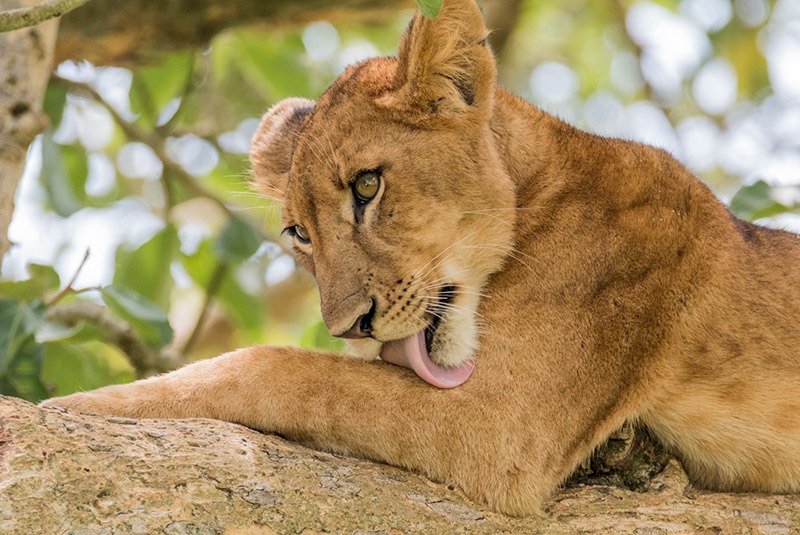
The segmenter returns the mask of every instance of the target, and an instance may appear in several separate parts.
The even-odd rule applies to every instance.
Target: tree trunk
[[[0,532],[10,534],[61,533],[75,528],[80,533],[411,533],[533,533],[539,531],[550,533],[788,533],[800,528],[800,501],[796,496],[740,495],[703,492],[688,486],[685,475],[674,460],[650,484],[650,490],[639,493],[615,487],[584,485],[560,491],[549,503],[546,517],[513,518],[490,512],[447,487],[393,467],[315,451],[229,423],[207,420],[136,420],[78,415],[37,407],[18,399],[0,397]]]
[[[8,229],[12,216],[15,192],[24,167],[28,147],[33,139],[47,125],[47,119],[42,113],[42,103],[46,85],[50,75],[58,22],[50,21],[39,26],[0,34],[0,263],[11,245],[8,236]],[[0,11],[37,4],[38,0],[0,0]]]

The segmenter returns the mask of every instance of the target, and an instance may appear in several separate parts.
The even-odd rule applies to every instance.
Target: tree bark
[[[64,16],[57,46],[57,61],[86,59],[96,65],[129,66],[145,62],[156,54],[178,49],[205,47],[214,35],[230,27],[258,24],[278,26],[322,19],[343,22],[376,18],[384,20],[404,7],[411,8],[415,6],[413,0],[269,0],[232,0],[224,2],[219,0],[103,0],[90,3]]]
[[[12,215],[15,192],[24,167],[28,147],[33,139],[48,123],[42,112],[42,102],[51,68],[58,22],[54,20],[35,27],[0,34],[0,261],[11,245],[7,234]],[[37,0],[0,0],[0,11],[37,4]]]
[[[682,470],[674,460],[650,483],[648,491],[640,493],[609,486],[584,485],[562,490],[548,503],[545,517],[512,518],[491,512],[443,485],[390,466],[318,452],[232,424],[209,420],[136,420],[78,415],[37,407],[18,399],[0,397],[0,532],[9,534],[60,533],[76,528],[81,533],[411,533],[667,533],[789,533],[800,528],[800,501],[797,496],[741,495],[703,492],[690,487]]]
[[[4,9],[0,10],[0,32],[4,32],[34,26],[46,21],[63,16],[66,13],[88,2],[90,0],[45,0],[32,6],[22,7],[14,9]]]
[[[228,28],[245,25],[283,26],[323,19],[339,22],[386,20],[404,8],[413,9],[416,5],[413,0],[293,0],[231,0],[224,2],[217,0],[104,0],[90,3],[63,16],[56,52],[57,63],[68,59],[81,60],[86,59],[96,65],[130,66],[146,62],[156,54],[176,49],[205,47],[213,36]],[[495,30],[490,36],[493,48],[500,52],[513,26],[520,7],[520,0],[484,0],[488,26]]]

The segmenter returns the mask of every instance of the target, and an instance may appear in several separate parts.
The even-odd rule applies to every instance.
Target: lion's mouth
[[[432,346],[436,332],[441,322],[446,309],[454,301],[456,289],[455,286],[449,285],[442,289],[439,295],[438,303],[434,304],[435,311],[431,312],[429,309],[432,318],[428,326],[424,329],[425,343],[428,354],[431,354]]]
[[[448,305],[452,304],[456,291],[455,286],[447,286],[440,292],[438,302],[431,306],[428,311],[432,318],[427,327],[420,331],[405,338],[386,342],[381,349],[380,356],[385,361],[412,369],[418,376],[430,384],[440,388],[452,388],[463,384],[470,376],[474,368],[474,362],[470,360],[456,367],[446,368],[435,363],[431,360],[430,355],[437,332]]]

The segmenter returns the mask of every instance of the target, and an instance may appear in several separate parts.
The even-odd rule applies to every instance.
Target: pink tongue
[[[384,344],[381,350],[381,358],[390,363],[412,369],[419,377],[430,384],[439,388],[452,388],[463,384],[470,376],[474,368],[474,361],[471,360],[455,368],[445,368],[434,363],[430,358],[426,348],[424,330],[400,340],[391,341]]]

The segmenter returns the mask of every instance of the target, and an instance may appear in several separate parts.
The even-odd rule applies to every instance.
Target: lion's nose
[[[355,339],[370,337],[371,336],[372,320],[375,313],[376,304],[374,299],[372,299],[372,305],[369,311],[365,314],[356,319],[352,326],[342,334],[334,335],[342,338]]]

